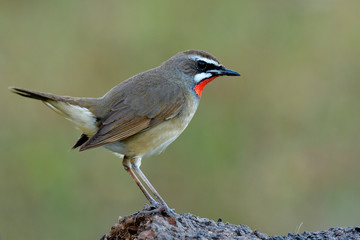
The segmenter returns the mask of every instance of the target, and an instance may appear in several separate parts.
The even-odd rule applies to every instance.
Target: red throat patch
[[[195,91],[198,96],[201,97],[201,94],[203,90],[206,85],[217,77],[219,76],[213,76],[213,77],[206,79],[197,84],[194,88]]]

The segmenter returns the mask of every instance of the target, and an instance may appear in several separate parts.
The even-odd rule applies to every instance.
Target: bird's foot
[[[160,213],[164,213],[175,218],[176,214],[174,209],[171,209],[167,206],[160,205],[160,204],[156,202],[156,204],[152,204],[146,209],[150,209],[142,211],[148,214]]]
[[[162,205],[159,203],[155,201],[150,202],[150,205],[145,204],[148,206],[144,208],[146,208],[151,209],[149,210],[156,209],[157,209],[161,207]]]

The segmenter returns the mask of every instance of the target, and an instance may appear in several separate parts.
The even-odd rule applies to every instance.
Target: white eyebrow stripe
[[[196,61],[200,60],[205,62],[209,64],[212,64],[216,66],[221,66],[217,61],[207,58],[201,57],[197,55],[194,55],[190,56],[190,58]]]

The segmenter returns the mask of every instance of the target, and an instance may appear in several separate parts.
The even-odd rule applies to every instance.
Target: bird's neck
[[[196,93],[199,96],[197,97],[201,97],[202,92],[205,86],[210,82],[216,78],[218,76],[214,76],[210,78],[208,78],[200,82],[196,85],[195,85],[194,89]]]

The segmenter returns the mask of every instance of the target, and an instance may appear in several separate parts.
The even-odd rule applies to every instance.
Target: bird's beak
[[[224,68],[213,70],[207,71],[210,72],[217,76],[240,76],[240,74],[239,73],[223,67]]]

